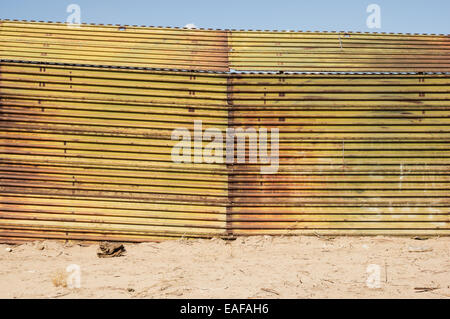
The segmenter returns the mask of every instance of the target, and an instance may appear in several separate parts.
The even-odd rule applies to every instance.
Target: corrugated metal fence
[[[171,151],[177,141],[171,140],[172,129],[179,127],[192,128],[194,120],[202,120],[204,129],[209,127],[226,128],[228,119],[226,80],[225,75],[92,68],[10,63],[2,63],[0,67],[1,120],[0,135],[0,241],[16,240],[24,238],[75,238],[82,239],[147,240],[175,236],[202,236],[221,235],[225,233],[228,177],[225,164],[177,164],[172,162]]]
[[[427,73],[401,74],[329,74],[229,73],[162,70],[141,67],[164,67],[214,71],[241,70],[392,70],[425,71],[448,71],[448,36],[351,34],[343,38],[337,33],[322,34],[216,30],[178,30],[174,29],[83,25],[81,29],[69,29],[63,24],[0,21],[0,30],[0,134],[0,242],[13,242],[41,238],[139,241],[181,237],[200,237],[266,234],[449,234],[450,178],[450,74]],[[170,154],[177,142],[171,139],[173,129],[186,128],[191,134],[196,120],[202,121],[202,129],[215,128],[223,132],[228,128],[278,128],[280,132],[279,170],[274,174],[260,174],[260,164],[239,163],[174,163]],[[344,55],[333,51],[336,39],[340,39],[339,51],[355,46]],[[191,151],[198,147],[193,133]],[[392,51],[383,50],[385,44],[391,45]],[[97,64],[89,66],[74,63]]]
[[[349,32],[287,32],[271,31],[180,29],[176,28],[100,25],[81,24],[79,28],[69,27],[64,23],[52,23],[0,20],[0,56],[4,59],[34,61],[143,67],[222,71],[236,70],[243,71],[317,71],[372,72],[382,71],[391,72],[450,72],[450,37],[446,35],[400,34]]]
[[[241,75],[232,77],[232,126],[278,127],[280,132],[279,170],[277,174],[260,174],[258,165],[236,164],[230,172],[230,226],[236,234],[449,234],[450,174],[450,75],[346,75]]]
[[[63,23],[46,23],[0,20],[0,55],[5,59],[46,62],[73,63],[139,67],[224,71],[228,70],[228,40],[226,31],[174,29],[168,28],[151,28],[124,26],[82,25],[82,27],[69,27]]]
[[[230,67],[237,70],[280,71],[314,71],[375,72],[379,71],[398,72],[439,72],[450,72],[450,37],[442,35],[422,35],[340,32],[283,32],[231,31],[230,36],[230,45],[232,49],[230,56]]]

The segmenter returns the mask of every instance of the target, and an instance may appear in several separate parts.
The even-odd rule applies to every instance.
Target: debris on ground
[[[408,249],[409,252],[431,252],[433,249],[429,247],[423,246],[425,247],[413,246],[409,246]]]
[[[68,275],[67,272],[66,272],[62,270],[58,270],[52,274],[52,282],[55,287],[67,287],[67,279]]]
[[[416,237],[412,237],[412,239],[417,240],[428,240],[429,238],[430,237],[422,236],[414,236]]]
[[[39,250],[45,250],[47,248],[45,244],[46,243],[41,242],[37,242],[39,243],[36,243],[36,249]]]
[[[439,289],[439,287],[416,287],[414,288],[416,293],[427,292]]]
[[[278,292],[273,289],[267,288],[261,288],[262,292],[263,291],[277,295],[280,295]]]
[[[97,255],[100,259],[101,258],[119,257],[124,255],[126,251],[124,245],[120,243],[102,242],[101,242],[97,251]]]

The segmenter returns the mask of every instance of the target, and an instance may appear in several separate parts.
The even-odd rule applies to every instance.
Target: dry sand
[[[401,237],[263,237],[239,238],[233,242],[219,239],[205,240],[177,240],[158,243],[125,244],[127,251],[126,256],[111,258],[97,258],[96,253],[98,245],[82,246],[76,243],[65,243],[52,241],[34,242],[16,246],[0,244],[0,298],[399,298],[450,298],[450,237],[423,240]],[[78,264],[81,270],[81,288],[55,287],[58,282],[58,276],[67,276],[66,267],[71,264]],[[366,282],[371,273],[366,272],[370,264],[380,265],[380,288],[369,288]],[[415,288],[433,288],[430,292]]]

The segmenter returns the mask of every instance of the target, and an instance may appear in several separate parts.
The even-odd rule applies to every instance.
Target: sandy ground
[[[265,237],[243,237],[231,242],[219,239],[205,240],[177,240],[158,243],[126,244],[126,256],[110,258],[98,258],[96,252],[98,245],[82,246],[76,243],[65,243],[52,241],[36,242],[16,246],[0,244],[0,298],[399,298],[450,298],[450,237],[423,240],[401,237]],[[81,288],[64,287],[67,281],[60,278],[68,275],[65,268],[73,263],[80,266]],[[427,292],[424,288],[434,288]],[[372,289],[367,285],[368,278]],[[376,288],[378,278],[380,287]]]

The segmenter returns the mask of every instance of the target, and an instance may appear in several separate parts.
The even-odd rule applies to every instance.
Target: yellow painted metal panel
[[[231,39],[230,68],[241,71],[287,71],[334,72],[338,71],[351,72],[374,72],[378,71],[395,72],[450,72],[450,39],[448,35],[373,34],[367,34],[351,32],[283,32],[257,31],[233,31],[230,35]]]
[[[157,28],[147,28],[128,26],[104,26],[80,25],[77,29],[61,23],[20,22],[16,21],[0,20],[0,57],[4,59],[28,61],[91,64],[115,66],[127,66],[178,69],[228,71],[227,35],[226,31],[196,30],[184,30]]]
[[[448,92],[450,76],[442,74],[412,75],[340,74],[238,74],[229,81],[232,116],[229,125],[233,127],[278,128],[280,133],[279,150],[279,170],[274,174],[260,174],[260,165],[245,163],[233,165],[229,173],[229,198],[232,203],[229,216],[230,227],[235,235],[281,234],[285,235],[308,234],[374,234],[450,234],[450,185],[448,181],[450,174],[450,132]]]
[[[227,230],[228,179],[226,163],[173,163],[170,153],[178,141],[171,139],[172,130],[179,128],[193,130],[194,120],[202,121],[203,131],[211,127],[226,128],[228,121],[226,75],[110,68],[14,63],[1,63],[0,68],[0,97],[1,101],[0,126],[0,237],[12,241],[36,238],[75,239],[93,240],[104,239],[136,241],[184,237],[226,236]]]

